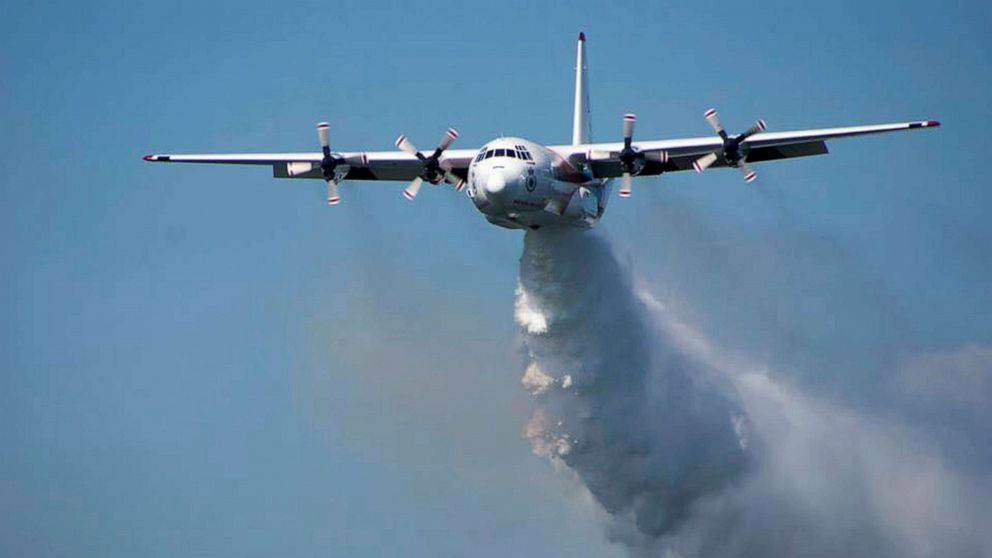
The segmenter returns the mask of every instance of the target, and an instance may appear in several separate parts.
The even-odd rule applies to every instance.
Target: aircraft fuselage
[[[468,169],[468,184],[466,192],[477,208],[492,224],[513,229],[532,229],[548,226],[572,226],[590,228],[603,216],[610,189],[607,181],[595,179],[584,169],[571,163],[547,147],[521,138],[508,137],[492,140],[482,147]]]

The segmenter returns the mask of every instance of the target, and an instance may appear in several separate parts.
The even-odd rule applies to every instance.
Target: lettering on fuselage
[[[532,202],[518,199],[514,199],[512,203],[516,205],[535,208],[539,209],[543,209],[544,205],[539,203]]]

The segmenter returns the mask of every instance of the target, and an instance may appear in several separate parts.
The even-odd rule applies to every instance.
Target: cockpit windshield
[[[519,159],[527,161],[533,161],[533,158],[525,146],[521,145],[517,145],[510,148],[492,148],[494,149],[484,148],[478,152],[474,160],[476,163],[480,161],[494,157],[506,157]]]

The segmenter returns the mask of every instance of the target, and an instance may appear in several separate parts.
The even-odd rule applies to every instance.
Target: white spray
[[[726,382],[722,384],[705,363],[695,360],[658,333],[643,302],[634,293],[629,276],[617,260],[606,241],[594,233],[570,230],[552,230],[526,233],[514,313],[521,327],[527,362],[522,382],[538,403],[525,432],[536,453],[569,466],[608,513],[646,537],[658,537],[671,532],[686,520],[696,503],[728,486],[743,473],[748,462],[746,422]]]
[[[930,434],[887,416],[876,416],[806,394],[798,383],[777,377],[766,365],[720,347],[634,284],[602,237],[578,231],[544,231],[526,234],[515,307],[527,359],[523,383],[538,405],[525,431],[535,452],[571,469],[610,516],[608,535],[636,556],[696,557],[787,556],[986,556],[991,545],[988,502],[992,497],[992,476],[983,468],[962,469],[945,460]],[[982,371],[992,370],[992,350],[970,345],[947,356],[918,360],[904,382],[919,389],[917,378],[954,377],[957,384],[982,393]],[[925,389],[928,401],[948,390]]]

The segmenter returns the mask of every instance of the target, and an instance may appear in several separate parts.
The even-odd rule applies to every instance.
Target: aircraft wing
[[[209,154],[154,154],[145,156],[143,160],[155,162],[243,165],[266,165],[271,167],[275,178],[296,178],[323,179],[320,164],[323,156],[321,152],[302,153]],[[356,164],[346,166],[344,180],[372,180],[409,181],[420,175],[423,166],[415,156],[402,151],[382,151],[378,152],[334,152],[335,156]],[[450,162],[453,173],[465,180],[469,165],[478,150],[448,149],[443,153],[443,160]]]
[[[775,160],[824,154],[828,153],[826,142],[835,139],[872,134],[936,127],[941,123],[934,121],[917,121],[901,123],[778,132],[763,132],[752,135],[745,141],[750,147],[747,163],[756,163]],[[634,141],[633,145],[646,155],[656,155],[645,157],[644,166],[639,176],[651,175],[693,169],[693,162],[701,156],[720,151],[723,145],[720,137],[715,136],[666,140]],[[619,153],[623,148],[623,142],[559,146],[552,146],[553,150],[570,160],[589,163],[594,176],[598,178],[614,178],[622,175]],[[720,157],[711,167],[726,166],[726,162]],[[661,162],[664,158],[656,156],[662,152],[667,153],[667,161]]]

